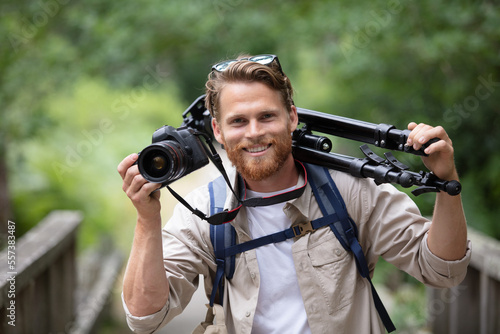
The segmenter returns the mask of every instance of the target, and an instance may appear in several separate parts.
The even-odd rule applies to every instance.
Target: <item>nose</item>
[[[262,125],[256,120],[251,120],[248,125],[246,133],[246,137],[250,139],[255,139],[263,136],[264,132]]]

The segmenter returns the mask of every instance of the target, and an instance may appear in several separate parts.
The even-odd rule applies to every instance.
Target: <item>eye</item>
[[[265,113],[267,114],[263,114],[261,118],[264,120],[268,120],[272,119],[275,115],[272,113]]]
[[[245,120],[242,118],[233,118],[235,119],[231,119],[229,123],[232,124],[236,125],[243,124]]]

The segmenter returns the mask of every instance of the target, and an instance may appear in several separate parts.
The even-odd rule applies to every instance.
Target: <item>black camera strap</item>
[[[234,220],[242,206],[252,207],[265,206],[276,204],[300,197],[304,192],[307,182],[307,175],[306,170],[302,163],[296,160],[297,166],[301,166],[304,172],[305,181],[303,185],[295,189],[272,196],[266,197],[258,197],[246,199],[246,187],[245,182],[242,177],[238,175],[240,194],[238,195],[233,188],[223,165],[222,159],[215,149],[210,139],[202,133],[195,133],[198,135],[203,137],[208,146],[203,145],[207,155],[212,162],[223,176],[230,190],[238,201],[238,206],[231,210],[225,209],[225,210],[210,216],[208,216],[198,209],[194,208],[171,188],[167,185],[166,187],[175,198],[195,215],[213,225],[220,225]]]

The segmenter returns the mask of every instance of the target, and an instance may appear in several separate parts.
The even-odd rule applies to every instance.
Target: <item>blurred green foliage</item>
[[[84,210],[88,229],[84,234],[84,244],[93,242],[93,236],[103,233],[116,233],[133,215],[122,193],[116,166],[123,157],[148,145],[153,130],[164,124],[179,126],[181,112],[201,93],[211,63],[242,53],[276,53],[295,87],[298,106],[378,123],[388,123],[404,129],[410,120],[444,126],[454,142],[457,163],[464,188],[463,199],[470,224],[500,239],[500,228],[494,218],[499,216],[500,182],[499,155],[500,49],[499,5],[490,1],[421,1],[399,0],[380,1],[233,0],[109,1],[94,0],[82,1],[54,0],[24,1],[7,0],[1,3],[0,94],[0,162],[7,162],[10,196],[20,231],[25,231],[52,209],[69,208]],[[431,214],[433,195],[417,199],[424,214]],[[339,141],[334,150],[357,155],[356,145]],[[417,158],[398,156],[416,169],[423,168]]]
[[[174,86],[166,87],[167,94],[159,90],[148,91],[142,87],[125,90],[113,90],[105,81],[82,77],[74,86],[73,90],[62,93],[53,92],[46,106],[46,116],[53,120],[54,124],[50,127],[40,129],[38,135],[9,145],[9,161],[17,166],[10,179],[15,204],[14,211],[16,219],[23,223],[23,228],[28,228],[37,222],[50,211],[57,208],[83,210],[85,219],[80,236],[82,246],[93,244],[99,239],[101,233],[112,233],[118,242],[130,243],[134,220],[129,218],[133,216],[134,212],[122,193],[120,178],[116,170],[118,162],[128,154],[139,151],[148,144],[156,125],[167,123],[174,124],[180,123],[182,117],[177,113],[169,113],[168,110],[181,110],[185,106],[180,103]],[[127,228],[122,228],[124,223],[128,223]]]

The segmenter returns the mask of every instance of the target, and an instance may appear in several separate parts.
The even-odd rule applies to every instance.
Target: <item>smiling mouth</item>
[[[268,149],[271,145],[270,143],[269,145],[265,145],[259,146],[248,148],[244,148],[244,150],[250,153],[257,153],[262,152]]]

